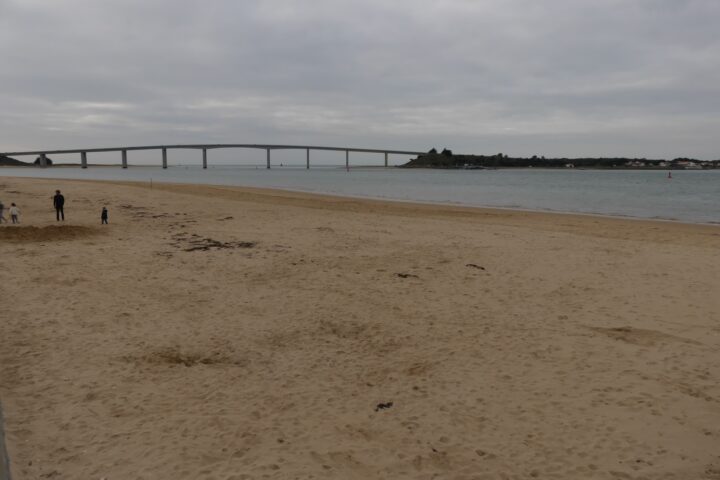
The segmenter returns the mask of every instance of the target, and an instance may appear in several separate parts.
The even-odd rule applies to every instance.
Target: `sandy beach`
[[[13,479],[434,479],[720,479],[720,226],[372,201],[245,188],[0,178],[0,201],[21,207],[21,226],[0,225],[0,392]],[[66,196],[66,222],[56,223],[51,198],[56,188]],[[109,225],[99,225],[102,206],[109,209]]]

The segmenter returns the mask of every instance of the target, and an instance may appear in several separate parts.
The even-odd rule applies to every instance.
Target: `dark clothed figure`
[[[101,214],[101,224],[108,224],[108,212],[106,208],[103,208]]]
[[[64,222],[64,202],[65,200],[63,195],[57,189],[56,194],[53,198],[53,203],[56,210],[56,220],[60,222],[61,218]]]

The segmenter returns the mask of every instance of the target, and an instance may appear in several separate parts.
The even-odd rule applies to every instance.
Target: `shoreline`
[[[265,192],[269,195],[288,193],[293,193],[327,198],[329,200],[340,200],[347,199],[394,204],[406,204],[410,206],[446,207],[450,210],[457,209],[476,211],[480,214],[484,214],[516,212],[520,214],[532,214],[565,217],[570,216],[585,217],[624,221],[654,222],[687,225],[693,225],[713,227],[720,227],[720,222],[690,222],[672,219],[635,217],[627,215],[613,215],[593,213],[518,208],[512,207],[501,207],[479,206],[468,204],[445,202],[419,201],[381,197],[373,197],[354,195],[342,195],[319,191],[310,191],[297,189],[241,186],[210,184],[200,184],[169,182],[154,182],[154,185],[166,185],[182,187],[188,187],[205,186],[213,188],[224,188],[253,191],[259,193]],[[143,187],[146,182],[134,181],[94,180],[80,180],[91,182],[104,182],[122,184],[136,184]]]
[[[411,166],[405,164],[385,165],[351,165],[350,169],[396,169],[424,171],[471,171],[484,170],[488,171],[497,170],[538,170],[561,171],[657,171],[675,172],[694,171],[709,171],[720,170],[720,168],[695,168],[663,166],[659,167],[573,167],[527,166],[518,167],[506,166],[478,167],[445,167]],[[251,169],[255,167],[265,167],[266,163],[256,164],[215,164],[209,167],[221,167],[225,166],[245,168]],[[75,168],[82,168],[80,163],[55,163],[45,169],[70,167]],[[346,169],[345,163],[325,164],[314,165],[313,168],[333,168]],[[24,165],[0,165],[0,171],[4,168],[43,168],[32,164]],[[88,163],[87,168],[109,167],[122,168],[122,164],[96,164]],[[305,165],[301,163],[289,165],[273,165],[273,168],[291,168],[306,169]],[[128,163],[128,168],[157,168],[157,165]],[[199,166],[194,164],[172,164],[167,167],[176,167]]]
[[[720,227],[720,221],[715,222],[687,221],[677,219],[640,217],[628,215],[568,211],[545,209],[530,209],[515,207],[481,206],[463,203],[426,201],[355,195],[287,188],[259,187],[235,185],[228,185],[205,183],[193,183],[171,182],[152,180],[148,181],[132,180],[78,179],[44,177],[35,177],[29,176],[25,177],[13,176],[4,177],[0,174],[0,180],[17,178],[58,181],[99,182],[121,185],[125,184],[142,186],[151,182],[156,186],[167,185],[193,187],[232,188],[240,190],[278,192],[285,192],[341,199],[365,200],[373,202],[385,202],[393,204],[425,205],[438,207],[457,208],[491,212],[514,212],[545,215],[574,216],[646,222],[655,222],[686,225],[695,225],[713,227]]]

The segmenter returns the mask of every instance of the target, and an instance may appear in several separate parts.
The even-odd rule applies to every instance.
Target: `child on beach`
[[[101,214],[101,224],[108,224],[108,212],[106,207],[103,207]]]
[[[10,210],[9,210],[12,221],[13,224],[20,223],[18,217],[20,213],[20,211],[18,207],[17,207],[15,203],[12,203],[11,206]]]

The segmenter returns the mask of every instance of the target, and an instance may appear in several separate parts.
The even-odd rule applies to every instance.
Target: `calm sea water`
[[[422,170],[359,168],[347,172],[341,168],[322,167],[310,169],[279,167],[272,169],[224,166],[211,166],[206,171],[198,167],[170,167],[166,170],[156,167],[131,167],[126,170],[110,167],[81,169],[77,168],[49,168],[44,170],[21,168],[0,168],[0,176],[78,179],[126,180],[266,187],[349,196],[411,201],[563,212],[585,213],[671,220],[698,223],[720,223],[720,170],[706,171],[672,171],[673,178],[668,180],[666,171],[623,171],[520,169],[514,170]],[[0,197],[7,203],[11,200]]]

